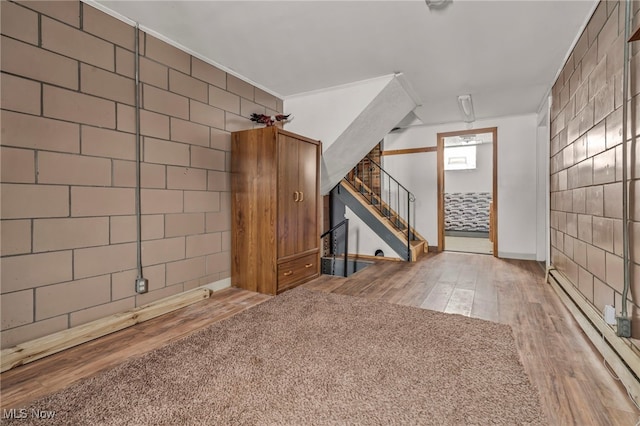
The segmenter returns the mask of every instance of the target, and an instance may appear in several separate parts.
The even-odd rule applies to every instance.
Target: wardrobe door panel
[[[319,231],[317,221],[317,204],[318,200],[317,187],[317,146],[312,144],[301,141],[299,145],[298,164],[299,187],[302,194],[302,199],[299,203],[298,218],[297,229],[298,227],[298,251],[301,252],[313,249],[318,247]]]
[[[291,137],[280,134],[278,142],[278,223],[277,233],[278,258],[293,255],[298,252],[298,231],[297,227],[299,200],[301,196],[298,181],[298,161],[299,141]]]

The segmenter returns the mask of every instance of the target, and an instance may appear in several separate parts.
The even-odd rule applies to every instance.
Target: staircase
[[[367,156],[355,166],[339,184],[331,192],[332,196],[348,207],[392,248],[401,258],[410,261],[417,261],[428,249],[428,245],[425,239],[411,226],[411,207],[415,197],[403,186],[381,168],[377,163]]]

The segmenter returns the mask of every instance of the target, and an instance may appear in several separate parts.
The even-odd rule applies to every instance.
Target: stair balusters
[[[377,163],[367,155],[346,175],[346,180],[374,207],[399,231],[405,234],[407,241],[408,260],[411,261],[411,241],[416,239],[411,220],[411,203],[415,201],[415,196],[406,188],[390,175]]]

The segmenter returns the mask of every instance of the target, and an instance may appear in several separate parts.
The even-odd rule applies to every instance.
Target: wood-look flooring
[[[622,385],[609,374],[600,356],[550,287],[544,283],[544,273],[536,262],[498,259],[490,256],[446,252],[427,256],[414,263],[380,261],[348,278],[324,275],[304,285],[307,289],[343,294],[469,316],[508,324],[512,327],[522,362],[534,385],[539,389],[542,407],[549,425],[634,425],[640,416],[640,412],[629,399]],[[227,289],[216,293],[209,299],[180,310],[4,373],[0,376],[1,384],[2,408],[18,408],[34,399],[63,388],[84,377],[88,377],[209,325],[271,298],[239,289]]]
[[[186,336],[216,322],[270,299],[272,296],[252,292],[234,288],[230,288],[214,293],[213,297],[161,316],[39,360],[7,371],[0,375],[0,404],[2,408],[18,408],[33,400],[64,388],[79,380],[115,366],[132,357],[141,355],[175,340]]]

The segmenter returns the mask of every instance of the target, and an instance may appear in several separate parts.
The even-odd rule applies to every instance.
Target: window
[[[466,146],[445,147],[444,152],[444,170],[459,170],[476,169],[476,145]]]

